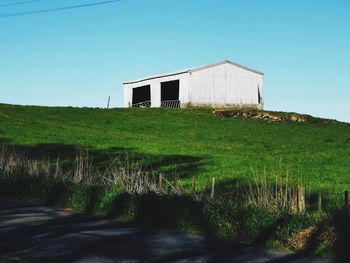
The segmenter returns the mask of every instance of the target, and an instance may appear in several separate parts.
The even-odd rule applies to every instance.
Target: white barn
[[[240,107],[263,109],[263,101],[264,74],[260,72],[227,60],[222,62],[201,67],[148,77],[131,81],[124,82],[124,107],[179,107],[183,108],[200,106],[217,108]]]

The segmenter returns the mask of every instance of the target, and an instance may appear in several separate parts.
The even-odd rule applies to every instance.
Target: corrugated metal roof
[[[258,71],[244,66],[233,62],[228,60],[226,60],[221,62],[215,63],[209,65],[193,68],[191,68],[184,70],[177,71],[169,73],[165,73],[151,76],[140,79],[125,82],[122,84],[132,84],[148,80],[156,79],[159,78],[172,76],[184,74],[192,72],[198,71],[217,66],[224,64],[230,64],[241,68],[255,73],[257,74],[264,75],[264,73]]]

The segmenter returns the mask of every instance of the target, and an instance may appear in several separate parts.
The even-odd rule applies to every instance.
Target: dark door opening
[[[133,88],[132,101],[132,107],[150,107],[151,105],[151,94],[150,85],[146,85],[141,87]]]
[[[258,86],[258,104],[262,104],[262,97],[261,97],[259,85]]]
[[[170,81],[161,83],[161,107],[178,108],[180,107],[179,94],[179,89],[180,83],[179,79],[174,81]]]

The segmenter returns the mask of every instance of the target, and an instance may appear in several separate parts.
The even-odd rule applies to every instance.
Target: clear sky
[[[0,103],[34,105],[47,105],[105,107],[110,94],[112,106],[121,107],[123,96],[122,81],[154,74],[203,65],[227,59],[265,72],[265,108],[270,110],[293,111],[327,117],[350,122],[350,0],[127,0],[103,5],[23,16],[1,17],[4,14],[92,3],[99,0],[38,0],[34,1],[12,0],[0,0]],[[9,6],[21,2],[25,3]]]

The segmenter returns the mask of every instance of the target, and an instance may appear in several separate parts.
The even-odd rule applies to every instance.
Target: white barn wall
[[[125,108],[130,107],[131,107],[132,99],[132,87],[131,89],[129,85],[124,85],[124,106]]]
[[[230,64],[225,64],[196,71],[190,73],[190,96],[189,101],[198,105],[210,105],[215,104],[223,106],[227,105],[227,106],[252,105],[258,104],[258,94],[257,90],[259,86],[261,97],[263,97],[263,76],[259,74],[241,68]]]

